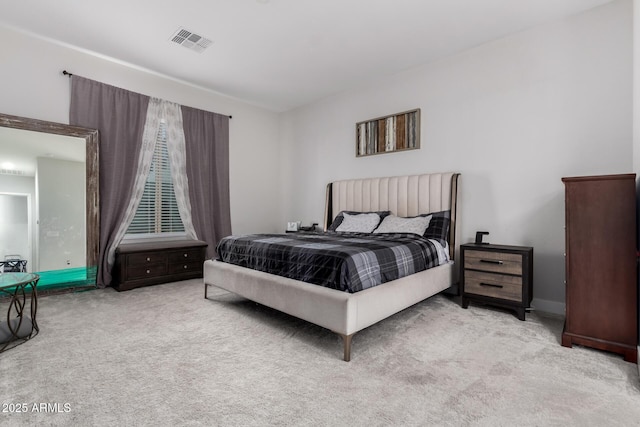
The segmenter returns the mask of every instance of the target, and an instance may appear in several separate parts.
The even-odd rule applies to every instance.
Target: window
[[[165,123],[162,119],[160,126],[149,174],[146,181],[143,195],[133,220],[126,233],[132,235],[170,233],[184,233],[185,229],[180,217],[171,177],[170,162],[168,153]]]

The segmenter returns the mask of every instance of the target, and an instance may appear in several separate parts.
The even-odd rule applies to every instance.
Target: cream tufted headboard
[[[453,259],[455,248],[456,214],[457,209],[457,184],[459,173],[434,173],[429,174],[360,179],[338,181],[328,184],[327,188],[324,230],[328,228],[336,214],[343,210],[367,212],[388,210],[398,216],[408,217],[427,213],[451,210],[451,221],[449,245],[451,259]]]

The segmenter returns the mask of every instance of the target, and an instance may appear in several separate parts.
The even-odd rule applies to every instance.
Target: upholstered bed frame
[[[325,231],[336,214],[342,210],[363,211],[378,211],[389,210],[397,216],[414,216],[420,214],[451,210],[451,225],[449,235],[449,251],[451,260],[446,264],[368,289],[354,293],[349,293],[245,268],[215,260],[206,260],[204,266],[205,299],[209,284],[331,330],[343,337],[345,362],[350,360],[352,338],[355,333],[404,309],[446,289],[455,283],[456,273],[454,265],[456,226],[458,173],[435,173],[419,175],[338,181],[328,184],[325,211]]]

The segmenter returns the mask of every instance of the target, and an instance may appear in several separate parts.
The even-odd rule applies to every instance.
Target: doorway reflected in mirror
[[[32,216],[31,207],[32,194],[4,193],[0,192],[0,272],[20,272],[27,271],[27,265],[31,266],[33,261],[32,250],[32,239],[31,220]],[[2,183],[4,177],[0,175],[0,183]]]

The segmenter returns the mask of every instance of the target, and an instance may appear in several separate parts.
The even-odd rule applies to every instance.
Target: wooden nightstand
[[[465,244],[460,247],[462,269],[461,273],[462,295],[462,307],[466,309],[471,301],[498,306],[515,310],[519,319],[524,321],[526,308],[530,307],[533,293],[533,248],[529,247],[486,244]]]

